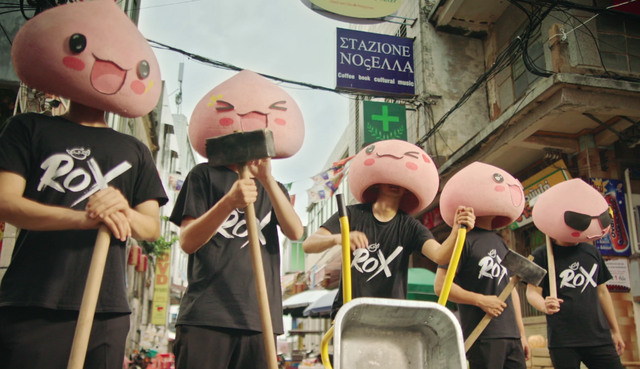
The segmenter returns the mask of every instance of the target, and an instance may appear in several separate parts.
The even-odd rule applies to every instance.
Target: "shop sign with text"
[[[169,301],[170,273],[170,250],[167,250],[156,258],[156,267],[154,293],[153,298],[152,305],[151,324],[158,325],[165,325],[167,320]]]
[[[404,105],[389,103],[385,103],[369,101],[363,101],[364,139],[364,145],[379,141],[392,139],[407,140],[406,109]]]
[[[394,13],[398,11],[402,3],[402,0],[385,0],[381,1],[361,0],[310,0],[310,2],[326,11],[340,15],[357,18],[381,18]]]
[[[373,91],[388,95],[415,95],[414,80],[413,47],[413,39],[380,34],[337,28],[337,89],[360,91]]]
[[[531,177],[522,183],[524,188],[525,199],[526,203],[521,216],[513,223],[508,227],[512,230],[520,228],[532,222],[532,207],[529,202],[553,186],[564,181],[571,179],[565,164],[562,159]]]

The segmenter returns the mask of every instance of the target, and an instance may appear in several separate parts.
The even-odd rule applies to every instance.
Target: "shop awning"
[[[290,315],[293,317],[303,317],[302,313],[307,307],[321,297],[329,292],[326,290],[307,290],[292,296],[283,301],[283,315]]]
[[[434,273],[427,269],[421,268],[410,268],[408,271],[408,300],[415,300],[437,302],[438,298],[434,291],[435,272]],[[449,301],[446,305],[449,309],[457,310],[456,304]]]
[[[330,290],[323,296],[318,299],[307,307],[303,312],[303,316],[308,317],[318,317],[329,316],[331,312],[331,308],[337,293],[338,293],[338,289],[333,289],[335,290]]]

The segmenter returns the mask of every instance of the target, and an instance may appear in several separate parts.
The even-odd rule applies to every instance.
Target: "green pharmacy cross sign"
[[[367,144],[383,140],[394,139],[407,140],[406,110],[404,105],[389,103],[385,103],[369,101],[363,101],[364,121],[364,143]]]

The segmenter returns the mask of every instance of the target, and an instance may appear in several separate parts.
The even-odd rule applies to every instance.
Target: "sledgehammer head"
[[[537,286],[539,286],[547,271],[536,264],[532,261],[513,251],[509,250],[500,264],[507,268],[512,273],[518,276],[527,283]]]
[[[272,132],[268,129],[257,130],[244,132],[237,132],[212,138],[206,140],[206,151],[209,165],[214,166],[221,166],[244,163],[255,160],[276,156],[274,141]]]

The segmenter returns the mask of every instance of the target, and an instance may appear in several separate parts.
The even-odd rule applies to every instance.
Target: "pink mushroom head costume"
[[[291,96],[281,88],[260,75],[248,70],[244,70],[217,86],[204,96],[192,113],[189,129],[189,137],[194,148],[202,157],[207,157],[206,150],[206,139],[221,136],[238,131],[251,131],[267,128],[272,130],[276,152],[276,158],[286,158],[295,154],[302,146],[305,131],[302,113],[298,106]]]
[[[503,169],[481,162],[474,162],[467,166],[451,177],[444,187],[440,199],[440,208],[443,219],[450,227],[453,223],[456,209],[460,206],[473,207],[475,217],[494,216],[491,226],[494,230],[508,225],[517,219],[523,211],[525,203],[523,187],[519,181]]]
[[[582,180],[578,178],[557,184],[538,196],[533,207],[532,216],[535,226],[542,232],[554,239],[565,242],[589,242],[602,238],[609,232],[613,219],[607,201],[597,190]]]
[[[362,203],[373,202],[377,199],[378,193],[377,184],[389,184],[404,187],[407,191],[401,201],[400,209],[410,214],[418,212],[426,208],[434,199],[439,188],[439,178],[437,169],[433,161],[420,147],[402,140],[386,140],[376,142],[365,147],[353,158],[349,171],[349,181],[350,191],[357,200]]]
[[[67,98],[75,102],[97,109],[116,113],[125,117],[138,117],[149,113],[157,104],[161,91],[162,82],[158,62],[149,44],[133,23],[112,0],[102,0],[64,4],[45,11],[25,23],[16,35],[12,48],[12,60],[17,76],[28,86],[44,92]]]

